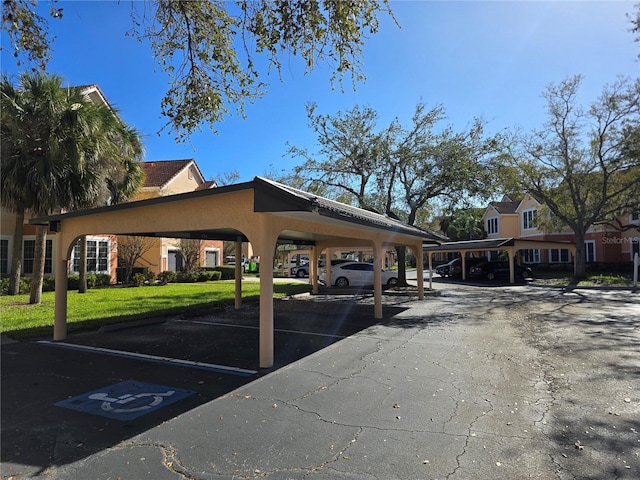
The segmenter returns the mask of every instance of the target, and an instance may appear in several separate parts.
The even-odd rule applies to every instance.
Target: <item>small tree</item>
[[[197,239],[181,239],[179,245],[179,249],[183,259],[183,271],[189,273],[196,269],[200,264],[202,245],[202,241]]]
[[[440,228],[447,236],[452,241],[475,240],[484,238],[484,232],[482,218],[484,209],[480,208],[471,208],[469,209],[462,209],[454,211],[451,215],[443,217],[440,222]]]
[[[130,236],[124,236],[118,238],[118,259],[121,265],[123,265],[125,269],[125,276],[124,283],[127,284],[131,283],[133,269],[138,261],[153,247],[155,239],[150,237]]]

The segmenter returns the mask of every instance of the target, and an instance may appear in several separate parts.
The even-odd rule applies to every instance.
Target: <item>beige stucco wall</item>
[[[498,218],[498,232],[491,234],[487,234],[487,238],[505,238],[518,237],[520,234],[518,215],[512,214],[500,214],[493,206],[489,206],[485,211],[482,218],[485,231],[487,228],[487,220],[490,218]]]
[[[195,166],[191,165],[182,171],[164,187],[162,188],[161,193],[162,196],[171,195],[179,193],[190,192],[196,190],[198,186],[202,183],[202,179]]]

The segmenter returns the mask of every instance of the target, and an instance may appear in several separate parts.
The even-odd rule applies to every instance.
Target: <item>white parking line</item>
[[[241,328],[248,329],[259,330],[260,327],[243,325],[231,324],[216,322],[201,321],[195,320],[183,320],[177,319],[172,321],[176,322],[193,323],[208,325],[220,326],[234,328]],[[341,339],[347,338],[347,336],[320,333],[312,332],[300,331],[285,329],[274,329],[274,332],[278,332],[298,334],[314,336],[318,336]]]
[[[125,358],[131,358],[182,367],[186,367],[241,376],[248,376],[256,374],[257,371],[228,366],[185,360],[139,353],[130,352],[104,348],[73,344],[62,342],[56,342],[43,340],[35,342],[38,344],[75,350],[102,353],[103,354]]]

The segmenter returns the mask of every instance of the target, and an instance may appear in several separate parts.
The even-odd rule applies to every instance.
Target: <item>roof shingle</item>
[[[141,162],[145,173],[145,181],[143,187],[161,187],[165,185],[190,163],[195,161],[192,159],[185,159],[181,160],[175,160],[153,161]]]

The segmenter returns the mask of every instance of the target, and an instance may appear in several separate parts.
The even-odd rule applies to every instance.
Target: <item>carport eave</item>
[[[53,231],[57,231],[62,220],[110,212],[122,211],[150,206],[162,205],[204,197],[211,197],[246,190],[254,190],[253,212],[283,214],[323,217],[391,233],[421,238],[425,241],[440,243],[444,239],[433,233],[405,224],[389,217],[313,195],[260,177],[255,177],[252,181],[209,189],[112,205],[33,218],[28,223],[40,225],[48,224]],[[152,236],[161,236],[159,232],[150,232]],[[197,238],[197,232],[188,232]]]
[[[516,251],[525,248],[575,248],[575,243],[567,242],[544,240],[530,240],[515,238],[500,238],[498,239],[488,239],[473,241],[448,242],[432,247],[425,247],[425,252],[434,253],[438,252],[443,253],[470,251],[499,250],[508,247],[513,247]]]

